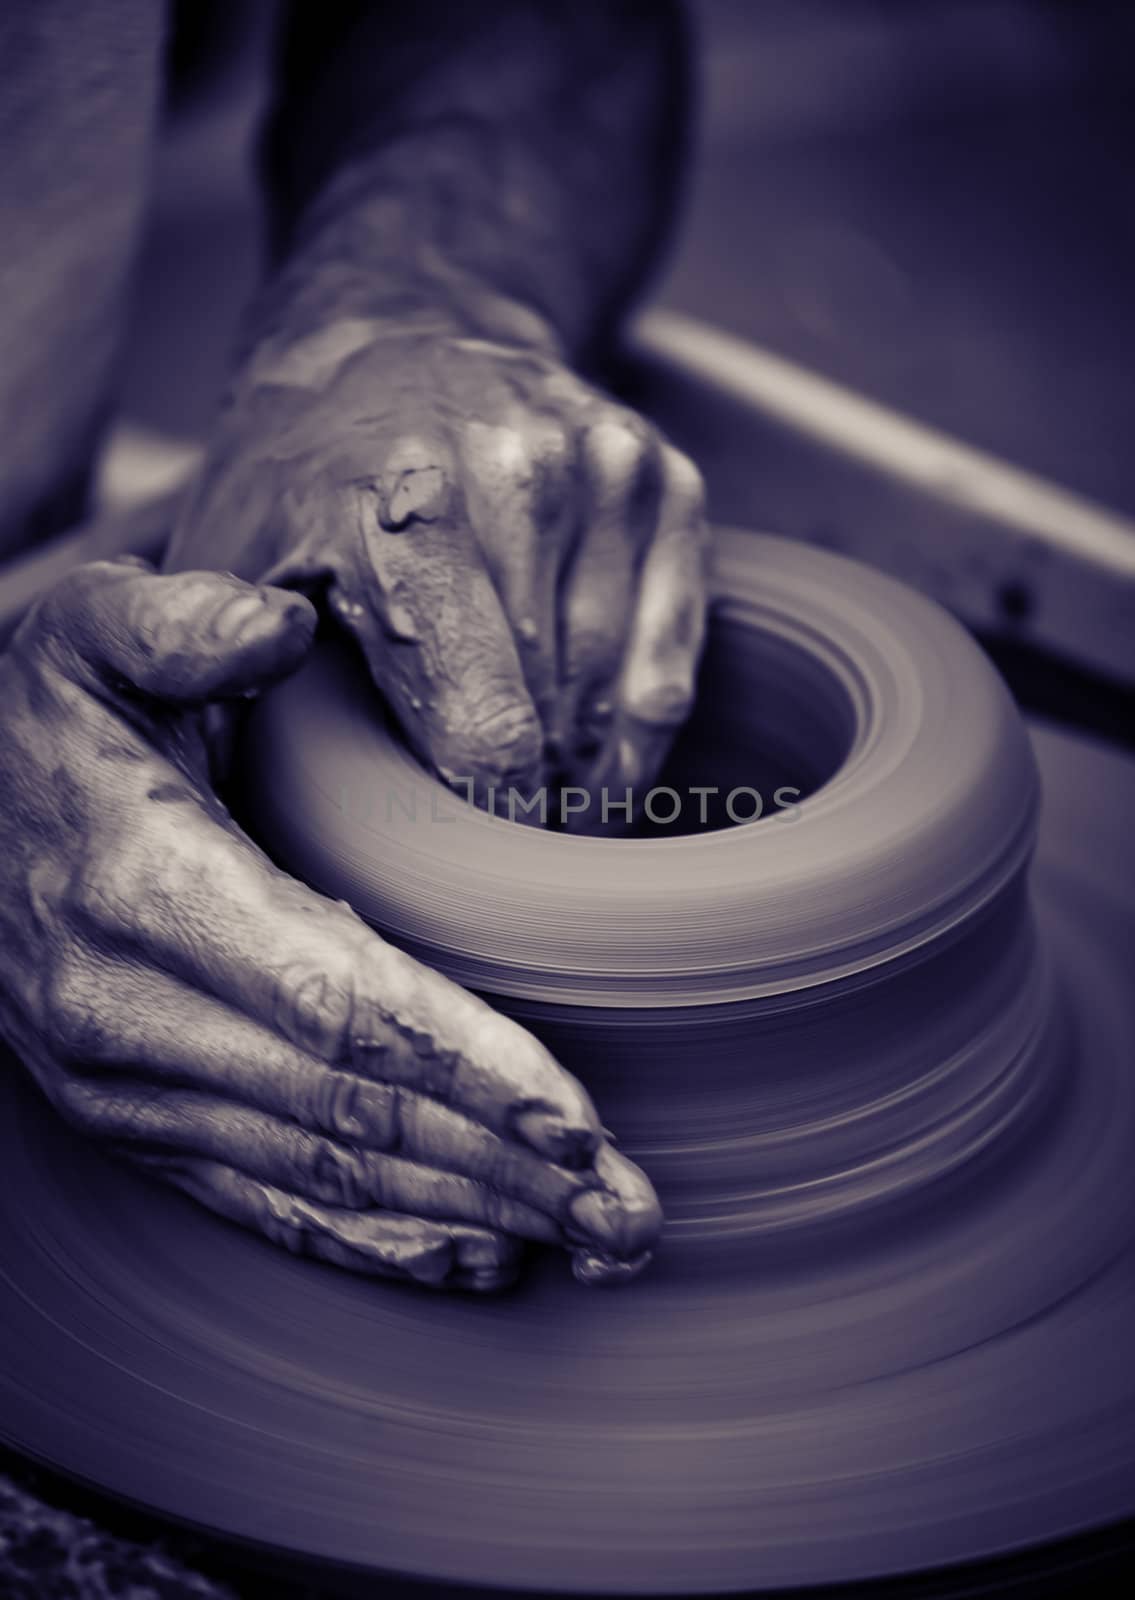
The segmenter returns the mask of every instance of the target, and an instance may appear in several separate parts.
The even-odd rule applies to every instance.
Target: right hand
[[[329,901],[280,873],[238,828],[210,788],[200,712],[207,703],[248,695],[296,666],[311,642],[315,613],[303,597],[209,572],[157,576],[136,561],[92,563],[69,576],[29,614],[0,664],[0,1030],[68,1121],[211,1207],[282,1244],[356,1270],[447,1286],[493,1290],[514,1278],[524,1238],[568,1245],[578,1277],[597,1282],[632,1275],[647,1257],[662,1222],[657,1200],[644,1174],[612,1147],[583,1088],[522,1028],[380,939],[345,904]]]

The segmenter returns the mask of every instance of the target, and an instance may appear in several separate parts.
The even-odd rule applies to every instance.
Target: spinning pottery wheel
[[[1,1075],[9,1137],[0,1244],[0,1422],[10,1442],[121,1495],[213,1529],[345,1566],[507,1587],[679,1593],[821,1583],[956,1562],[1102,1525],[1135,1505],[1135,1233],[1130,1176],[1135,1147],[1135,1009],[1128,969],[1133,917],[1116,876],[1135,784],[1120,758],[1052,733],[1035,737],[1045,800],[1034,864],[1038,787],[1029,740],[1001,683],[959,627],[916,594],[843,559],[748,534],[719,538],[717,598],[697,711],[661,782],[686,799],[693,786],[717,788],[752,823],[703,829],[694,813],[641,838],[587,839],[519,827],[465,808],[420,771],[398,743],[352,658],[328,643],[254,714],[246,747],[246,813],[278,860],[540,1033],[587,1085],[624,1147],[656,1180],[669,1221],[656,1262],[625,1292],[586,1291],[550,1256],[517,1292],[497,1300],[434,1296],[296,1260],[121,1168],[69,1134],[12,1071]]]

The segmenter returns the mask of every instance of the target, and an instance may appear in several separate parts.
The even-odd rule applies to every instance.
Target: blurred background
[[[1135,406],[1133,151],[1135,7],[1120,0],[687,0],[700,55],[703,112],[686,205],[657,293],[661,303],[709,319],[931,424],[1128,513],[1135,512],[1135,454],[1125,437]],[[172,47],[174,79],[125,373],[125,407],[130,417],[179,436],[200,435],[210,424],[237,315],[258,277],[258,226],[251,144],[262,97],[271,0],[187,0]]]

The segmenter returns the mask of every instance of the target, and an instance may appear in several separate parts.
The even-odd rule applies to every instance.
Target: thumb
[[[159,576],[135,559],[92,563],[76,569],[46,595],[20,628],[12,649],[41,653],[67,675],[104,692],[134,691],[167,702],[187,705],[243,695],[266,685],[295,668],[311,644],[317,620],[313,605],[301,595],[277,588],[251,585],[228,574],[198,571]]]

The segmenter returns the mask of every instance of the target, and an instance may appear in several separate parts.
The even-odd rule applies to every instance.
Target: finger
[[[377,1211],[355,1211],[329,1206],[285,1191],[216,1161],[135,1152],[130,1159],[230,1220],[265,1235],[269,1240],[296,1254],[314,1257],[358,1273],[402,1279],[437,1288],[464,1288],[485,1292],[501,1289],[515,1281],[523,1251],[519,1241],[507,1235],[461,1223],[435,1221]]]
[[[561,769],[572,783],[581,786],[604,744],[614,710],[614,690],[633,613],[639,570],[649,534],[656,524],[661,483],[660,454],[655,436],[635,414],[607,409],[586,432],[582,448],[589,504],[586,525],[571,563],[561,604],[563,648],[553,743],[562,756]]]
[[[291,670],[307,651],[314,633],[316,612],[305,597],[279,589],[249,585],[227,574],[199,572],[157,576],[135,562],[102,561],[78,568],[49,593],[26,621],[18,640],[21,647],[40,650],[68,675],[113,691],[124,688],[168,702],[189,704],[244,694]]]
[[[405,1153],[428,1169],[455,1169],[489,1190],[534,1208],[558,1223],[566,1241],[626,1259],[652,1248],[660,1231],[663,1216],[654,1190],[644,1173],[606,1141],[599,1146],[592,1166],[582,1170],[565,1169],[542,1159],[426,1097],[404,1094],[400,1108]]]
[[[544,731],[552,725],[558,681],[558,585],[576,530],[575,466],[564,425],[554,416],[526,411],[505,424],[468,423],[461,432],[470,519],[517,646],[527,688]]]
[[[215,1161],[284,1190],[340,1209],[363,1210],[375,1207],[440,1220],[462,1220],[541,1242],[564,1243],[561,1228],[543,1212],[458,1174],[428,1168],[399,1156],[350,1147],[289,1122],[197,1091],[165,1088],[124,1080],[112,1086],[72,1082],[61,1099],[66,1116],[86,1132],[108,1144],[141,1151],[178,1152]]]
[[[705,629],[707,541],[702,482],[693,463],[669,446],[663,446],[664,487],[657,531],[644,561],[637,603],[617,687],[614,719],[594,780],[596,786],[623,793],[629,787],[639,801],[652,783],[675,735],[692,706]]]
[[[60,995],[55,995],[55,1044],[76,1068],[93,1076],[93,1088],[113,1093],[123,1074],[144,1084],[189,1088],[288,1120],[342,1144],[391,1153],[422,1166],[463,1175],[546,1213],[573,1241],[626,1258],[651,1246],[662,1221],[654,1189],[639,1168],[604,1142],[593,1165],[581,1171],[559,1167],[511,1139],[504,1139],[468,1117],[410,1089],[376,1082],[328,1065],[210,997],[196,994],[167,974],[94,959],[84,964],[82,977],[71,980],[60,1017]],[[108,1083],[99,1073],[117,1075]]]
[[[325,520],[359,530],[357,538],[342,540],[335,579],[328,591],[330,607],[361,644],[372,674],[416,754],[460,794],[490,809],[504,806],[511,788],[527,797],[543,782],[543,729],[525,681],[517,641],[472,530],[465,502],[452,483],[454,467],[446,446],[424,439],[397,443],[374,490],[320,500],[318,511]],[[434,497],[426,504],[406,498],[428,484]]]
[[[131,823],[114,848],[85,866],[71,888],[69,910],[97,948],[128,948],[196,990],[204,990],[329,1064],[432,1096],[565,1166],[588,1162],[601,1139],[598,1117],[582,1086],[526,1030],[376,936],[347,906],[323,898],[280,872],[236,828],[221,828],[201,807],[170,798],[151,798],[150,777],[141,765],[125,772],[120,807]],[[177,804],[176,827],[166,823],[158,836],[146,811]]]

